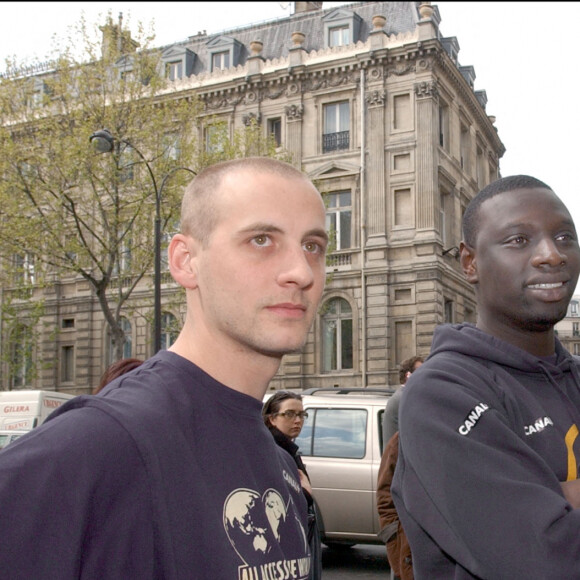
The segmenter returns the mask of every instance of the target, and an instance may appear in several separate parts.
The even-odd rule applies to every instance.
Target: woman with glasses
[[[321,576],[322,569],[320,536],[316,520],[316,515],[312,493],[312,489],[305,466],[299,453],[299,448],[294,441],[301,431],[308,414],[303,407],[302,396],[298,393],[280,390],[270,397],[263,406],[262,413],[265,424],[269,429],[278,445],[287,451],[293,458],[297,465],[304,494],[308,503],[309,524],[308,535],[311,551],[312,562],[309,579],[318,580]]]

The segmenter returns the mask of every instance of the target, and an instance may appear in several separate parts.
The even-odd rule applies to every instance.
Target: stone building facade
[[[172,96],[199,95],[204,102],[207,121],[200,119],[200,140],[211,130],[211,119],[226,120],[231,132],[254,119],[293,155],[294,163],[314,180],[328,202],[328,225],[336,242],[328,263],[328,281],[321,308],[303,351],[285,357],[271,388],[293,388],[348,386],[396,386],[398,362],[412,355],[428,355],[434,326],[444,322],[475,321],[476,308],[474,291],[464,280],[458,260],[461,216],[467,204],[479,189],[499,177],[499,161],[505,150],[491,117],[486,114],[486,91],[474,89],[475,68],[459,65],[457,37],[442,38],[438,27],[442,16],[430,2],[357,2],[327,11],[321,2],[296,2],[292,16],[211,35],[201,33],[162,49]],[[89,392],[108,363],[106,324],[86,282],[62,280],[42,291],[48,308],[42,326],[52,330],[41,343],[43,359],[51,362],[31,385],[13,385],[4,372],[2,389],[26,387]],[[126,330],[130,339],[126,354],[143,358],[152,354],[151,323],[128,317]],[[163,286],[164,313],[179,320],[185,308],[177,287],[166,274]],[[153,300],[151,284],[143,284],[134,300]]]
[[[572,298],[568,306],[566,317],[554,326],[557,335],[564,347],[571,353],[580,357],[580,295],[575,294]]]

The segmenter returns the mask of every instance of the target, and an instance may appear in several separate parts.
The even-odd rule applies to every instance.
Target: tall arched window
[[[178,321],[173,314],[166,312],[162,314],[161,323],[161,349],[168,349],[175,341],[179,333]]]
[[[352,310],[350,304],[345,300],[341,298],[334,298],[327,302],[325,306],[325,312],[322,318],[322,349],[323,361],[322,368],[323,372],[327,372],[345,370],[353,368],[353,327]]]
[[[32,357],[32,333],[30,328],[24,325],[17,325],[14,329],[11,335],[11,356],[10,379],[10,385],[12,389],[19,389],[31,385],[33,364]]]
[[[123,358],[130,358],[133,356],[132,351],[132,326],[130,321],[126,317],[121,317],[120,322],[122,328],[124,333],[125,337],[123,348]],[[115,361],[115,350],[110,333],[108,335],[109,340],[109,344],[108,363],[109,364]]]

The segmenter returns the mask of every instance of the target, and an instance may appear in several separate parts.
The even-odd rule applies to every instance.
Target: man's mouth
[[[532,284],[528,285],[528,288],[535,289],[551,289],[558,288],[564,286],[564,282],[559,282],[555,283],[548,283]]]

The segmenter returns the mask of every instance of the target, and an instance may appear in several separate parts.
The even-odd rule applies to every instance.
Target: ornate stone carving
[[[255,123],[256,124],[261,124],[261,113],[255,113],[251,112],[246,115],[244,115],[242,119],[243,123],[246,127],[250,126]]]
[[[298,105],[293,104],[285,107],[285,111],[286,115],[289,120],[301,120],[304,112],[304,107],[302,104]]]
[[[369,106],[375,107],[376,106],[380,106],[384,105],[386,98],[386,92],[383,90],[374,90],[367,93],[365,99]]]
[[[387,75],[389,76],[393,75],[397,76],[401,76],[409,73],[414,71],[415,67],[414,63],[410,62],[400,62],[402,63],[397,63],[389,66],[387,70]]]
[[[428,82],[424,81],[424,82],[417,83],[414,85],[415,93],[419,98],[424,98],[429,97],[434,98],[438,96],[438,92],[437,88],[436,83],[432,82]]]

